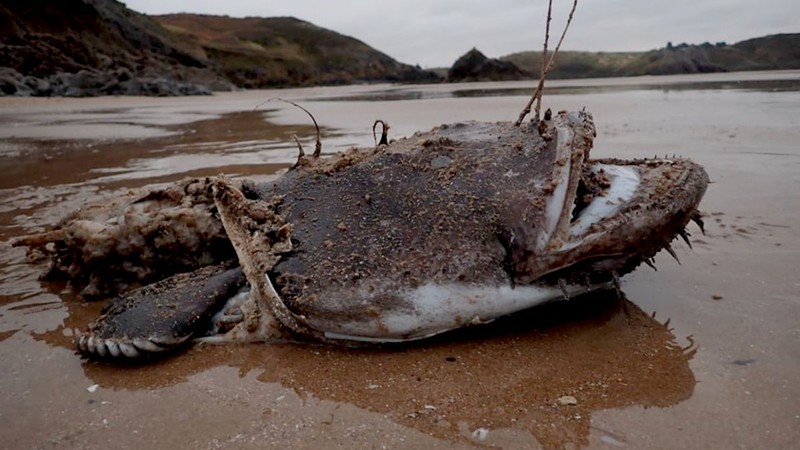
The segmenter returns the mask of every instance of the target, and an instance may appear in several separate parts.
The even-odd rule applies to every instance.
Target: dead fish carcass
[[[709,180],[702,166],[683,158],[635,160],[591,159],[589,154],[596,134],[591,114],[582,112],[560,112],[540,124],[486,123],[471,122],[446,125],[371,149],[353,149],[327,158],[302,154],[294,168],[275,181],[258,185],[217,178],[183,183],[204,189],[173,189],[205,200],[174,200],[175,204],[205,205],[200,216],[217,221],[236,253],[235,263],[226,268],[206,268],[198,275],[178,275],[120,297],[77,341],[80,352],[91,355],[136,356],[171,349],[193,337],[229,342],[299,339],[332,342],[399,342],[419,339],[464,326],[484,323],[540,303],[614,285],[618,279],[669,246],[692,219],[699,220],[698,206]],[[211,332],[214,313],[225,327]],[[234,295],[238,303],[225,303]]]

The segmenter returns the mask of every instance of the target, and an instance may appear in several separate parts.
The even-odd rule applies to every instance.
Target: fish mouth
[[[541,258],[540,276],[551,281],[564,280],[571,282],[594,283],[610,281],[631,271],[643,262],[653,266],[653,257],[664,248],[677,259],[669,243],[680,236],[689,243],[686,225],[693,220],[702,228],[702,219],[698,207],[709,182],[708,175],[701,165],[684,158],[655,158],[634,160],[602,159],[585,161],[580,170],[580,178],[573,189],[565,195],[564,208],[559,211],[559,217],[569,218],[553,233],[556,239],[549,241],[548,254]]]
[[[664,248],[674,255],[669,243],[679,235],[689,242],[685,226],[693,219],[702,226],[701,215],[697,208],[708,186],[708,176],[702,166],[684,158],[661,158],[628,160],[614,159],[590,159],[589,155],[596,134],[592,116],[587,111],[557,113],[550,121],[541,122],[539,129],[544,139],[549,140],[548,152],[552,152],[554,164],[548,182],[544,220],[539,224],[534,243],[525,238],[517,245],[523,248],[512,262],[517,282],[555,284],[564,282],[586,284],[606,283],[631,271],[643,262],[651,264],[654,255]]]

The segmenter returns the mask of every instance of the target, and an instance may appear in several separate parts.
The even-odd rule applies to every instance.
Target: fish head
[[[654,255],[664,248],[673,253],[669,243],[679,235],[688,240],[684,227],[693,219],[702,227],[698,206],[708,186],[708,175],[702,166],[686,158],[620,159],[592,159],[588,156],[596,133],[591,114],[582,112],[558,113],[550,122],[539,125],[542,136],[550,142],[546,148],[552,171],[542,179],[552,187],[544,196],[546,205],[537,221],[528,221],[534,229],[517,226],[513,229],[521,239],[509,240],[512,261],[517,280],[523,283],[536,281],[605,282],[629,272],[643,262],[650,264]]]

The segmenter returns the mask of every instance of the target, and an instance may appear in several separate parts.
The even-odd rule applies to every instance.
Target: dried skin
[[[52,264],[47,277],[67,277],[84,297],[99,297],[112,295],[129,287],[150,283],[177,273],[189,271],[233,258],[234,254],[210,196],[209,179],[189,179],[169,187],[149,192],[132,192],[108,202],[86,206],[62,220],[53,230],[43,234],[20,239],[15,245],[24,245],[51,255]]]

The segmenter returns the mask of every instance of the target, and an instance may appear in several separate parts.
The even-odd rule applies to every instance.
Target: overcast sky
[[[541,48],[547,4],[544,0],[225,0],[127,0],[130,9],[149,14],[187,12],[241,17],[250,16],[293,16],[356,38],[403,62],[428,67],[449,66],[460,56],[474,46],[492,58],[515,52]],[[800,32],[800,0],[579,0],[577,12],[561,50],[622,51],[647,50],[664,46],[669,40],[675,44],[725,41],[731,43],[768,34]],[[553,34],[560,34],[572,0],[554,0]]]

